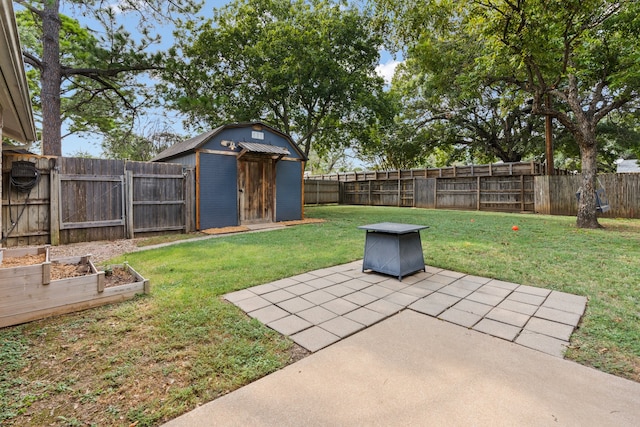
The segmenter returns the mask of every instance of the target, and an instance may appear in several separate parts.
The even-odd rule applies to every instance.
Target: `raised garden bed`
[[[0,327],[10,326],[55,315],[73,312],[111,303],[124,301],[132,298],[137,294],[148,293],[150,289],[149,281],[145,279],[127,264],[107,266],[104,271],[98,270],[88,256],[63,258],[50,260],[48,247],[22,249],[0,249]]]

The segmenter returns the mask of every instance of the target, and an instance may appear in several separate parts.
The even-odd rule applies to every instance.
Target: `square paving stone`
[[[311,323],[297,316],[293,315],[287,316],[267,324],[269,327],[284,335],[290,335],[296,333],[313,326]]]
[[[493,320],[484,318],[471,329],[486,333],[490,335],[510,341],[513,341],[518,335],[522,328]]]
[[[288,299],[294,298],[296,295],[287,291],[282,289],[278,289],[278,290],[260,295],[265,299],[273,303],[276,303],[284,301]]]
[[[336,298],[335,296],[329,293],[322,290],[318,290],[304,295],[301,297],[317,305],[320,305],[329,301]]]
[[[290,336],[293,341],[310,351],[313,352],[317,351],[340,340],[341,338],[317,326],[314,326],[310,328]]]
[[[399,280],[395,279],[389,279],[382,282],[378,283],[378,285],[384,287],[393,291],[397,291],[401,290],[405,288],[410,285],[405,281],[401,282]]]
[[[526,293],[539,296],[546,297],[551,293],[551,291],[547,289],[535,287],[525,285],[521,285],[516,288],[517,293],[518,292]]]
[[[429,266],[427,265],[425,269],[427,274],[431,274],[431,275],[439,273],[445,270],[435,267]]]
[[[255,296],[250,298],[244,299],[234,303],[237,306],[246,312],[254,311],[255,310],[271,305],[271,303],[263,298],[259,296]]]
[[[304,299],[299,297],[296,297],[276,304],[281,308],[291,313],[296,313],[310,308],[316,306],[313,303]]]
[[[435,291],[418,287],[416,285],[412,285],[412,286],[405,288],[398,293],[400,293],[405,294],[419,298],[421,298],[431,294],[435,292]],[[384,298],[386,299],[388,296]]]
[[[369,273],[359,278],[359,279],[367,282],[371,284],[375,284],[383,281],[388,279],[388,276],[384,276],[376,273]]]
[[[344,315],[344,317],[367,326],[369,326],[387,317],[381,313],[362,307],[358,309],[348,313]]]
[[[515,341],[517,344],[540,351],[553,356],[563,358],[567,347],[568,347],[569,343],[549,336],[525,330],[524,329]]]
[[[486,283],[487,284],[496,287],[512,291],[518,288],[520,285],[511,282],[507,282],[495,279],[493,279]]]
[[[457,281],[454,284],[448,285],[438,290],[439,293],[442,293],[453,296],[463,298],[472,293],[474,291],[467,289],[466,289],[456,286]]]
[[[388,301],[382,300],[378,300],[366,306],[369,309],[378,312],[387,316],[397,313],[405,308],[405,307]]]
[[[320,306],[338,315],[342,315],[354,310],[361,306],[347,300],[341,298],[337,298],[333,300],[323,304]]]
[[[341,283],[347,281],[351,279],[352,278],[344,274],[339,273],[335,273],[328,276],[325,276],[324,278],[334,283]]]
[[[271,322],[282,318],[291,314],[274,305],[269,305],[269,306],[261,308],[257,310],[249,312],[248,315],[258,320],[264,324],[267,324]]]
[[[542,306],[536,312],[534,316],[540,318],[557,322],[566,324],[574,327],[578,325],[581,316],[577,314],[562,311]]]
[[[503,309],[519,313],[526,315],[531,316],[538,310],[539,306],[537,305],[533,305],[515,301],[511,300],[507,298],[500,303],[497,307]]]
[[[581,315],[583,316],[587,301],[586,297],[553,291],[552,291],[542,305],[543,307],[547,307]]]
[[[450,285],[448,286],[452,286],[463,289],[468,290],[471,292],[475,291],[482,286],[483,286],[483,283],[480,283],[468,280],[469,276],[465,276],[465,277],[454,282]]]
[[[462,280],[472,282],[482,285],[487,283],[492,280],[492,279],[484,277],[469,275],[467,275],[463,278],[459,280]]]
[[[515,291],[507,297],[507,300],[510,300],[527,304],[539,306],[545,301],[546,297],[529,294]]]
[[[284,278],[286,279],[282,279],[269,283],[272,285],[280,289],[300,283],[300,282],[291,278]]]
[[[479,322],[482,318],[481,316],[468,312],[455,309],[456,308],[450,308],[439,315],[438,318],[440,319],[469,328]]]
[[[434,282],[430,279],[426,279],[421,281],[410,286],[410,288],[424,289],[428,291],[435,292],[447,286],[447,284],[438,282]],[[404,289],[410,289],[406,288]]]
[[[376,297],[378,298],[382,298],[392,293],[393,293],[393,291],[387,288],[377,285],[373,285],[367,288],[363,289],[362,288],[362,292]]]
[[[525,325],[524,330],[534,332],[545,335],[568,342],[572,333],[573,333],[574,327],[573,326],[544,319],[534,317],[529,320],[529,322]]]
[[[317,277],[323,277],[328,276],[335,273],[334,272],[330,267],[326,268],[316,270],[312,271],[311,271],[308,273]]]
[[[378,298],[372,295],[361,292],[363,291],[358,291],[347,295],[342,298],[346,300],[358,305],[363,306],[368,304],[378,299]]]
[[[312,280],[317,279],[317,276],[308,273],[304,273],[296,276],[292,276],[290,279],[294,280],[298,282],[306,282]]]
[[[523,327],[527,323],[531,316],[500,308],[494,308],[484,317],[494,320],[511,325],[519,327]]]
[[[228,301],[233,303],[256,296],[257,295],[247,289],[242,290],[230,293],[224,295],[224,299]]]
[[[427,281],[432,282],[439,283],[443,285],[447,285],[455,281],[460,277],[453,277],[445,275],[442,275],[444,271],[437,274],[435,274],[428,278]]]
[[[250,288],[252,292],[258,295],[260,295],[275,291],[279,289],[281,289],[277,287],[270,283],[266,284],[260,285],[254,287]]]
[[[428,296],[418,300],[409,306],[410,309],[432,316],[437,316],[445,310],[457,303],[460,299],[460,298],[438,293],[433,293]]]
[[[308,321],[315,325],[318,325],[337,316],[336,314],[320,306],[317,306],[297,313],[298,316]]]
[[[354,270],[345,271],[341,274],[343,274],[350,277],[351,278],[360,278],[367,275],[369,273],[362,272],[362,268],[361,265],[358,269]]]
[[[383,298],[383,300],[388,301],[401,306],[406,307],[417,300],[419,296],[412,295],[401,292],[395,292]]]
[[[322,328],[342,338],[346,337],[366,327],[362,324],[347,318],[343,317],[337,317],[319,325]]]
[[[486,315],[490,311],[495,307],[488,305],[466,299],[463,299],[453,306],[452,308],[462,311],[468,312],[482,317]]]
[[[509,295],[512,291],[513,290],[492,286],[490,285],[490,281],[489,284],[484,285],[479,288],[478,288],[476,292],[490,295],[497,296],[504,298]]]
[[[354,292],[354,290],[340,284],[337,284],[323,289],[324,291],[329,293],[337,297],[341,297],[343,296]]]
[[[332,282],[324,278],[317,278],[304,282],[308,285],[311,286],[316,289],[321,289],[334,285],[334,282]]]
[[[427,278],[431,276],[431,274],[424,274],[426,273],[422,271],[418,271],[420,272],[413,273],[407,276],[403,276],[402,279],[401,283],[408,285],[414,284]]]
[[[341,285],[349,288],[355,290],[361,290],[370,286],[371,286],[371,284],[367,282],[357,279],[351,279],[351,280],[341,283]]]
[[[282,289],[284,290],[291,293],[299,296],[307,293],[315,291],[316,289],[304,283],[299,283]]]
[[[458,279],[465,276],[465,275],[466,274],[462,273],[448,270],[444,270],[440,272],[437,274],[441,275]]]
[[[504,300],[504,297],[478,292],[476,291],[466,297],[466,299],[472,301],[488,305],[495,306],[499,304],[500,302]]]

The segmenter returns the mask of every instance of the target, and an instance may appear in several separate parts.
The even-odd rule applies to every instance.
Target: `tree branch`
[[[41,18],[43,17],[43,11],[38,9],[34,7],[29,3],[24,0],[13,0],[14,2],[19,4],[31,12],[37,15]]]
[[[41,59],[30,53],[23,50],[22,54],[25,62],[26,63],[40,70],[44,69],[43,68],[43,64],[41,60]]]

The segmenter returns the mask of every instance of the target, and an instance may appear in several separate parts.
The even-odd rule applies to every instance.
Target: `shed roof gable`
[[[290,136],[262,122],[251,122],[249,123],[239,123],[223,125],[213,130],[209,131],[190,139],[175,144],[157,155],[151,161],[161,161],[181,156],[182,155],[193,152],[202,147],[209,141],[225,130],[237,128],[251,128],[257,126],[263,127],[287,140],[292,148],[303,159],[307,158],[299,149]],[[257,144],[260,145],[267,145],[265,144]]]

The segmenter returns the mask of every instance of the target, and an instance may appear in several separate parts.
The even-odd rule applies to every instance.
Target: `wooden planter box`
[[[0,260],[27,255],[46,253],[45,263],[33,265],[4,268],[0,268],[0,327],[10,326],[55,315],[63,314],[127,300],[132,298],[137,294],[148,293],[150,289],[149,281],[145,279],[127,264],[115,266],[127,269],[135,278],[135,282],[117,286],[105,287],[105,272],[97,269],[88,256],[64,258],[49,261],[48,247],[30,249],[4,249],[0,255]],[[52,263],[71,264],[86,264],[89,273],[82,276],[51,280],[51,267]]]

